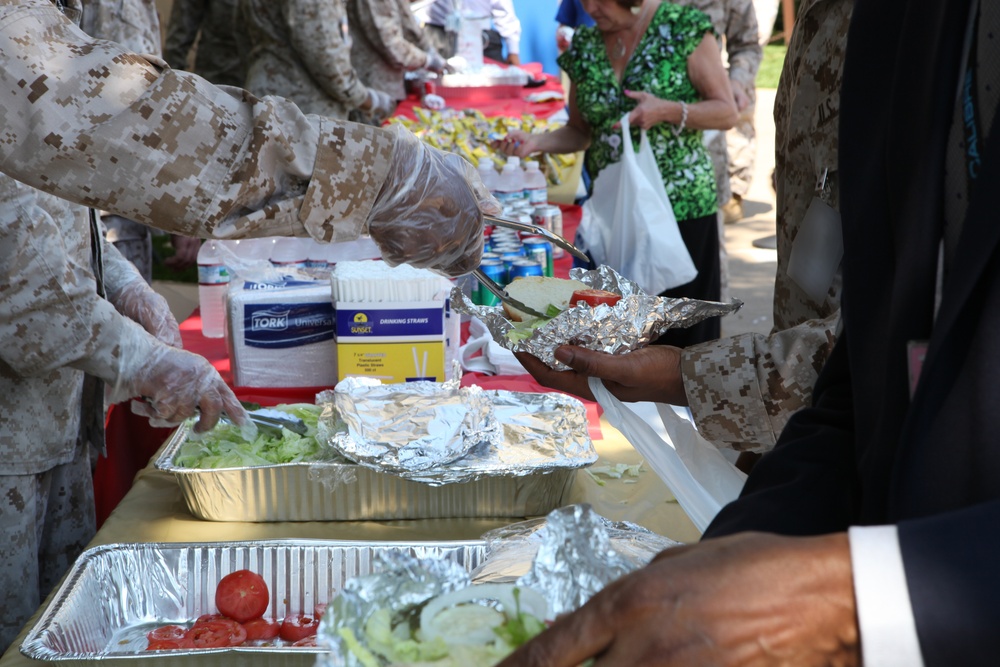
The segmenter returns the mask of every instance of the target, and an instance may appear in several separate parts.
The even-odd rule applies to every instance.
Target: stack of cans
[[[496,283],[502,287],[519,278],[530,276],[553,276],[553,246],[545,237],[528,235],[523,238],[514,230],[498,227],[487,227],[484,254],[480,267],[484,273]],[[478,284],[473,288],[472,299],[475,304],[489,306],[496,305],[500,302],[485,286]]]

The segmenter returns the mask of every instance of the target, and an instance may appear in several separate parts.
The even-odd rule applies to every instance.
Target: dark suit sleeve
[[[852,402],[846,335],[842,334],[817,382],[813,406],[794,414],[779,437],[775,448],[760,460],[749,477],[739,498],[725,507],[705,531],[704,538],[710,538],[750,530],[790,535],[815,535],[844,530],[850,525],[854,504],[853,493],[857,486],[854,459],[855,451]]]
[[[997,571],[1000,566],[1000,536],[996,529],[1000,522],[1000,501],[992,501],[956,511],[898,523],[899,541],[921,650],[927,667],[959,665],[966,667],[996,665],[1000,659],[1000,591],[997,586]]]

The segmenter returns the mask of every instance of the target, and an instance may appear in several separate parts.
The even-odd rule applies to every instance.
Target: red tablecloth
[[[446,100],[448,107],[455,109],[477,109],[487,116],[519,117],[526,113],[541,118],[547,118],[565,107],[565,100],[531,103],[526,98],[530,93],[548,91],[564,93],[559,78],[542,72],[540,63],[529,63],[520,67],[530,72],[538,79],[545,76],[545,84],[538,87],[520,89],[516,97],[504,97],[493,99],[451,97]],[[421,105],[420,98],[414,95],[409,97],[398,105],[395,114],[413,120],[417,119],[412,109]]]
[[[95,470],[95,498],[98,521],[100,526],[131,487],[135,474],[148,464],[151,457],[170,435],[173,429],[151,427],[146,419],[133,414],[127,403],[111,406],[106,423],[107,456],[100,459]],[[203,356],[218,370],[225,381],[232,386],[232,375],[224,339],[212,339],[202,336],[200,314],[196,312],[179,326],[185,349]],[[297,402],[312,402],[318,392],[329,387],[279,388],[234,387],[234,392],[240,400],[267,405]],[[469,372],[463,379],[463,385],[476,384],[488,389],[501,389],[530,392],[548,391],[528,375],[512,376],[490,376]],[[564,218],[564,235],[572,240],[580,220],[581,210],[575,206],[561,206]],[[588,415],[592,439],[601,439],[599,415],[596,403],[588,403]],[[555,275],[565,277],[572,265],[572,259],[568,254],[554,262]]]

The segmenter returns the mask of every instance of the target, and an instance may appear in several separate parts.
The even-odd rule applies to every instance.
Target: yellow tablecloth
[[[153,542],[215,542],[293,538],[331,539],[368,541],[476,540],[486,531],[511,523],[510,519],[445,519],[378,522],[322,522],[268,523],[214,522],[197,519],[188,512],[179,487],[171,475],[148,466],[139,473],[134,485],[97,534],[90,546],[118,543]],[[589,502],[598,513],[612,520],[629,520],[680,542],[697,541],[699,534],[661,480],[650,469],[644,468],[633,484],[608,478],[602,486],[588,473],[579,470],[567,503]],[[640,462],[640,456],[614,427],[602,419],[603,440],[594,442],[601,459],[594,465],[634,464]],[[49,664],[29,659],[20,654],[19,645],[40,614],[41,608],[0,660],[0,667]],[[157,658],[129,660],[131,667],[157,667]]]

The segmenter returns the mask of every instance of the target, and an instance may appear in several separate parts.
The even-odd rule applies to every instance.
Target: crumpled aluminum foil
[[[485,583],[477,574],[490,570],[494,558],[503,558],[502,570],[517,556],[532,558],[524,543],[530,539],[534,556],[528,572],[517,580],[518,585],[533,588],[547,599],[552,617],[578,608],[608,583],[644,565],[660,550],[680,544],[628,522],[612,522],[596,513],[589,505],[579,504],[554,510],[545,519],[516,524],[483,535],[491,542],[486,562],[471,575],[457,564],[437,559],[422,559],[400,554],[387,554],[375,567],[379,572],[350,580],[329,604],[318,633],[318,642],[331,650],[328,654],[318,656],[317,667],[359,667],[360,663],[347,649],[340,632],[347,628],[363,642],[365,623],[377,609],[388,608],[394,610],[394,622],[408,616],[417,616],[424,603],[433,597],[477,583]]]
[[[583,307],[569,308],[534,331],[529,338],[513,343],[506,335],[514,327],[501,306],[476,306],[457,288],[451,292],[451,304],[455,311],[476,317],[483,321],[497,343],[513,352],[528,352],[554,369],[565,370],[566,366],[554,358],[554,350],[561,345],[570,344],[614,354],[622,354],[645,346],[669,329],[691,326],[705,319],[735,312],[742,307],[743,302],[734,298],[730,304],[682,298],[668,298],[646,295],[637,284],[625,278],[609,267],[603,265],[594,270],[572,269],[569,276],[596,289],[602,289],[622,295],[622,299],[614,306]]]
[[[492,403],[479,386],[460,387],[456,381],[442,383],[423,381],[383,385],[380,381],[370,378],[350,377],[338,383],[333,392],[334,404],[348,431],[335,434],[331,443],[335,449],[353,461],[363,464],[373,464],[381,470],[398,474],[424,471],[440,467],[466,455],[472,448],[483,442],[495,442],[502,436],[501,427],[494,417]]]
[[[340,382],[334,392],[325,391],[316,397],[323,406],[317,438],[354,462],[380,472],[388,472],[404,478],[436,486],[479,479],[490,476],[520,476],[591,465],[598,457],[590,438],[585,407],[579,400],[561,393],[526,393],[458,386],[458,380],[442,383],[420,382],[379,385]],[[442,423],[464,424],[468,413],[478,419],[488,412],[488,420],[479,421],[456,437],[450,429],[427,430]],[[474,397],[474,409],[469,408],[470,397]],[[356,421],[353,431],[348,425]]]

